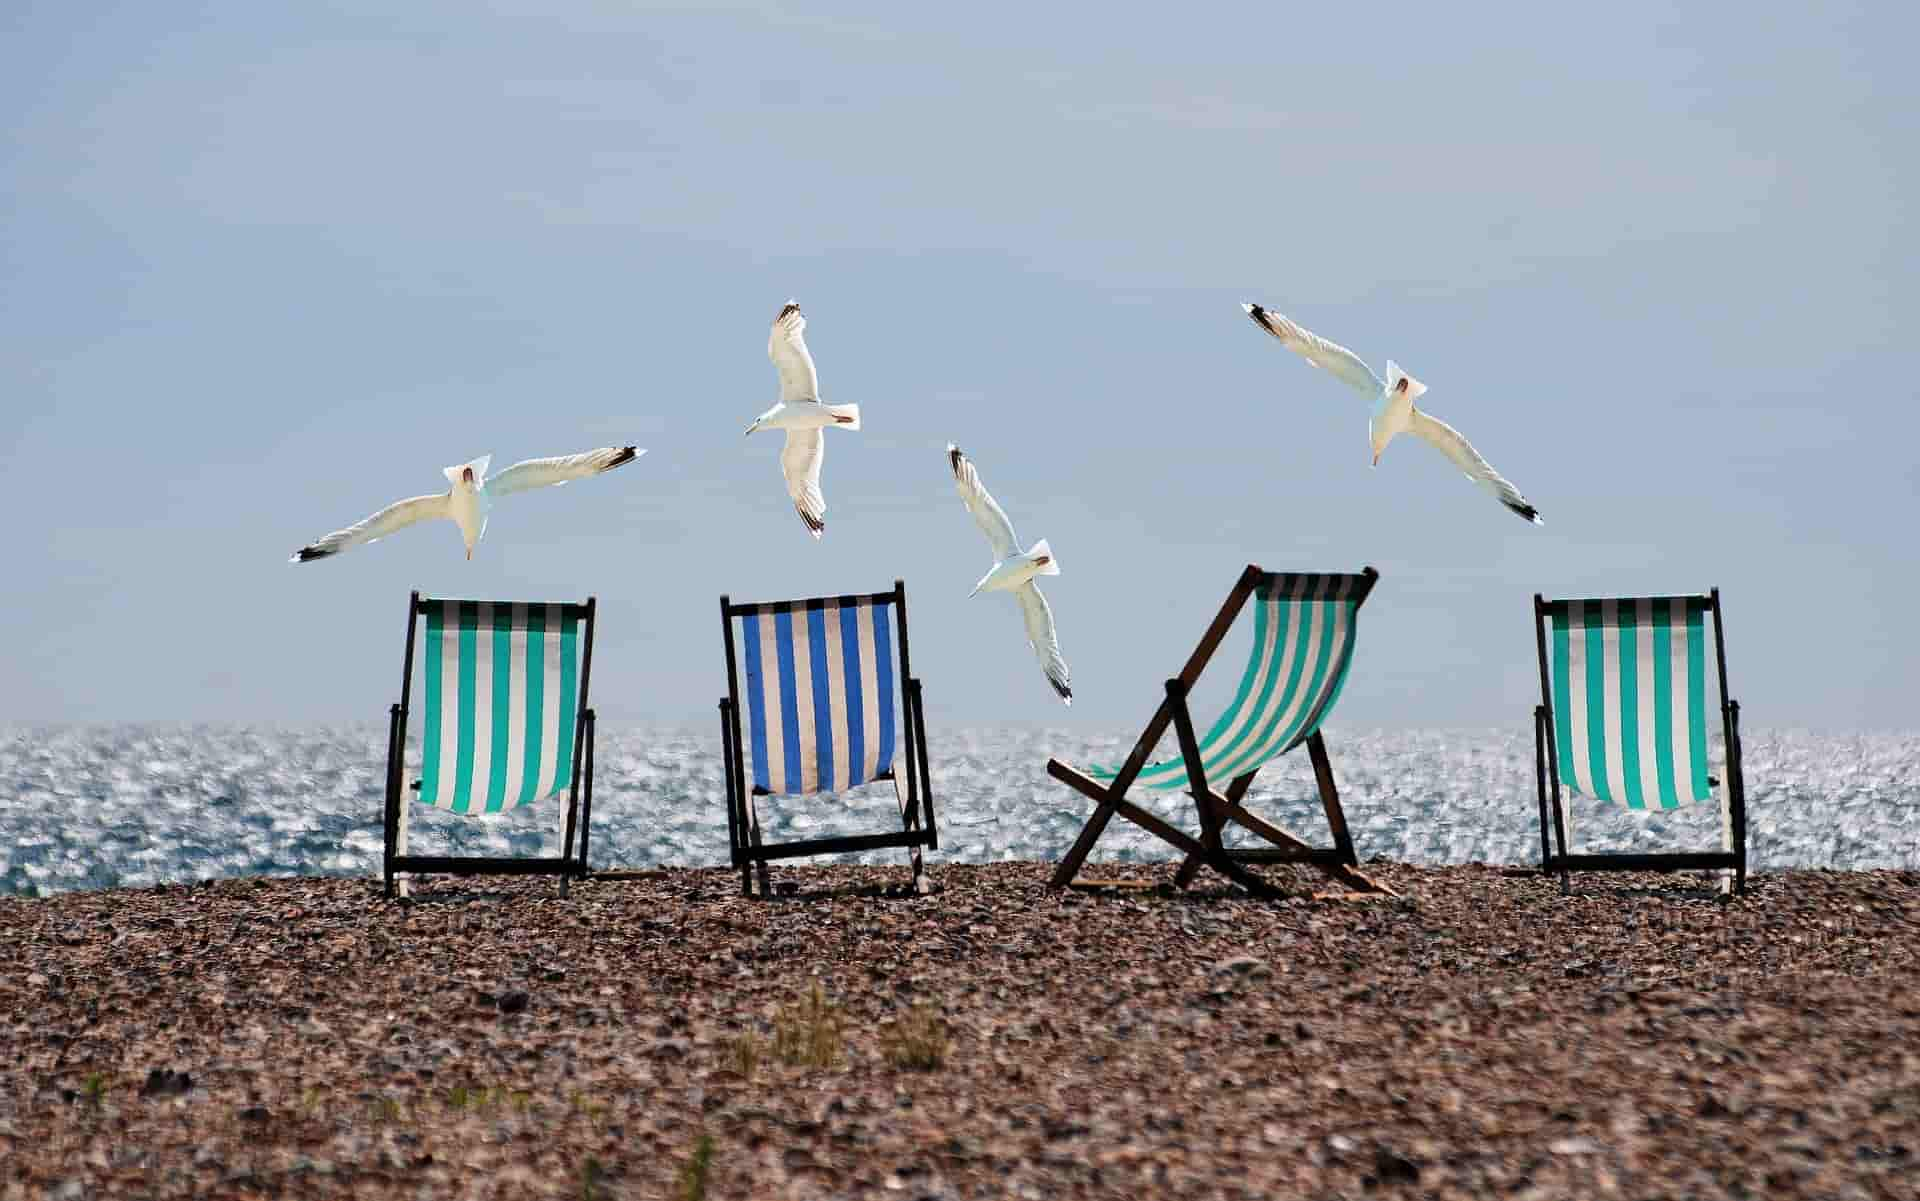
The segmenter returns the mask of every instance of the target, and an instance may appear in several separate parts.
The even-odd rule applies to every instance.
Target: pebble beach
[[[248,878],[0,900],[0,1197],[1487,1197],[1912,1197],[1920,1194],[1920,872],[1758,872],[1743,897],[1721,898],[1687,876],[1577,876],[1570,896],[1553,879],[1485,865],[1363,864],[1397,898],[1315,899],[1327,882],[1303,869],[1273,869],[1294,896],[1261,901],[1202,882],[1175,894],[1170,864],[1100,864],[1094,873],[1135,887],[1052,891],[1043,862],[936,865],[933,896],[908,895],[905,868],[850,865],[776,869],[785,895],[746,901],[730,872],[681,868],[588,882],[427,880],[409,903],[384,903],[368,878]]]

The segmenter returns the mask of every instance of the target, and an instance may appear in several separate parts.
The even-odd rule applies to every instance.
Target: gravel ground
[[[276,878],[0,901],[0,1197],[1465,1197],[1920,1197],[1920,873],[1787,872],[1757,875],[1746,898],[1718,900],[1684,877],[1585,876],[1566,897],[1554,882],[1486,867],[1366,866],[1399,900],[1312,901],[1321,880],[1286,876],[1301,896],[1265,902],[1222,891],[1050,892],[1044,864],[935,867],[936,895],[903,896],[904,868],[786,868],[775,873],[798,891],[770,902],[740,899],[733,875],[700,869],[579,885],[563,899],[552,881],[430,881],[410,904],[384,903],[367,880]],[[1100,870],[1165,885],[1170,864]]]

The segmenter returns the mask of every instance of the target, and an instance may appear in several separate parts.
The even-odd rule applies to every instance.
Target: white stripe
[[[1586,796],[1595,795],[1589,768],[1586,685],[1588,667],[1585,648],[1585,607],[1579,604],[1568,604],[1566,608],[1569,651],[1567,689],[1571,746],[1573,787]]]
[[[434,807],[450,810],[456,786],[460,658],[459,654],[458,601],[442,601],[443,619],[441,638],[441,749],[438,779],[439,795],[433,799]]]
[[[1290,626],[1287,653],[1282,664],[1279,680],[1267,706],[1267,714],[1279,714],[1270,726],[1264,720],[1256,728],[1266,731],[1257,742],[1221,765],[1220,775],[1237,776],[1264,761],[1280,745],[1287,729],[1297,717],[1305,703],[1320,652],[1326,582],[1324,578],[1303,589]],[[1304,656],[1292,696],[1286,693],[1287,680],[1292,676],[1292,661],[1300,643],[1299,632],[1303,617],[1306,631]]]
[[[828,690],[831,724],[830,735],[833,758],[833,779],[823,784],[828,791],[842,791],[850,786],[852,765],[847,762],[850,751],[842,637],[839,601],[828,601],[824,608],[825,652],[828,674]]]
[[[862,705],[863,747],[862,780],[870,780],[878,769],[880,732],[879,668],[873,630],[877,610],[872,604],[860,604],[856,624],[858,631]]]
[[[1269,643],[1279,656],[1279,663],[1274,665],[1269,651],[1261,676],[1251,694],[1236,735],[1219,743],[1221,750],[1211,754],[1203,753],[1202,763],[1211,787],[1217,779],[1228,780],[1233,779],[1233,767],[1245,758],[1248,749],[1237,745],[1237,739],[1263,727],[1284,689],[1285,678],[1292,662],[1298,634],[1297,615],[1292,590],[1296,581],[1288,580],[1284,587],[1276,587],[1272,594],[1268,631]],[[1270,677],[1274,682],[1273,689],[1262,698],[1261,693]],[[1281,638],[1282,613],[1287,616],[1285,638]]]
[[[775,794],[786,793],[783,729],[783,713],[779,682],[777,639],[773,612],[765,609],[758,616],[761,676],[761,706],[765,727],[766,761],[765,766],[769,791]]]
[[[1690,798],[1693,770],[1689,732],[1692,719],[1688,697],[1687,607],[1683,598],[1670,601],[1669,646],[1670,650],[1672,731],[1674,775],[1676,795]]]
[[[1268,607],[1265,640],[1255,651],[1259,658],[1259,667],[1247,700],[1228,727],[1213,744],[1230,749],[1250,722],[1254,711],[1259,707],[1259,691],[1272,667],[1273,658],[1278,641],[1281,606],[1288,603],[1286,595],[1275,588],[1269,595],[1269,599],[1256,601]],[[1209,778],[1211,783],[1212,766],[1208,766]],[[1207,762],[1207,756],[1203,755],[1203,764]]]
[[[1652,601],[1642,599],[1635,602],[1636,638],[1637,720],[1640,779],[1642,792],[1648,806],[1654,808],[1661,807],[1656,748],[1654,666],[1652,627]]]
[[[560,623],[562,611],[560,606],[548,605],[546,609],[546,636],[543,640],[545,682],[543,687],[542,758],[543,784],[535,799],[544,799],[554,795],[566,786],[565,769],[559,758],[561,691],[561,650]]]
[[[1601,601],[1601,624],[1603,687],[1603,727],[1606,744],[1606,785],[1613,801],[1622,804],[1626,802],[1622,747],[1622,722],[1620,678],[1621,632],[1618,625],[1616,600]]]
[[[1342,664],[1347,661],[1347,656],[1353,640],[1353,607],[1347,603],[1350,590],[1350,581],[1342,580],[1335,594],[1331,612],[1333,627],[1325,676],[1318,691],[1311,699],[1311,707],[1308,712],[1308,722],[1325,719],[1324,705],[1339,681]],[[1303,726],[1302,736],[1312,733]]]
[[[469,784],[469,813],[485,813],[490,782],[492,721],[493,643],[493,603],[480,601],[477,606],[474,677],[475,681],[473,771]]]
[[[508,745],[505,772],[503,809],[517,805],[524,785],[527,715],[526,631],[527,607],[524,603],[515,603],[511,611],[510,656]]]
[[[795,679],[796,731],[799,742],[800,781],[798,791],[805,794],[819,792],[818,752],[811,677],[811,635],[808,611],[797,606],[792,614],[794,675]]]

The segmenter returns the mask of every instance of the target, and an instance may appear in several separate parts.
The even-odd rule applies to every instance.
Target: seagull
[[[1534,506],[1489,464],[1458,431],[1437,418],[1414,407],[1413,402],[1427,387],[1400,369],[1391,359],[1386,364],[1387,378],[1384,382],[1354,353],[1299,326],[1285,316],[1249,302],[1242,307],[1254,322],[1315,367],[1323,368],[1348,385],[1376,401],[1369,424],[1373,466],[1377,466],[1381,453],[1394,436],[1407,431],[1434,446],[1466,474],[1468,479],[1489,489],[1506,508],[1536,525],[1544,523]]]
[[[781,457],[783,475],[799,515],[816,541],[823,536],[826,506],[819,482],[825,447],[820,430],[828,425],[850,430],[861,429],[858,404],[828,405],[819,400],[817,371],[803,338],[806,322],[797,303],[789,299],[773,321],[767,351],[777,370],[780,383],[780,401],[746,428],[747,436],[763,428],[785,430],[785,443]]]
[[[422,521],[445,518],[459,525],[468,561],[485,530],[493,498],[544,486],[559,485],[617,468],[647,452],[634,446],[600,448],[580,454],[522,461],[489,478],[490,454],[442,470],[451,485],[446,493],[420,496],[395,502],[355,525],[334,532],[296,551],[288,562],[301,563],[327,558],[355,545],[374,542],[396,531]]]
[[[946,451],[959,495],[988,540],[996,559],[993,569],[978,582],[970,596],[983,591],[1012,591],[1020,604],[1030,644],[1050,685],[1069,707],[1072,702],[1069,668],[1059,650],[1052,612],[1034,580],[1037,575],[1057,575],[1061,572],[1045,538],[1035,543],[1029,551],[1021,552],[1015,532],[1003,510],[981,483],[973,463],[951,442]]]

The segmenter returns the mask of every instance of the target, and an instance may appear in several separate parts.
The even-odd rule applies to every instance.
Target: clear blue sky
[[[1363,725],[1525,724],[1537,693],[1529,597],[1724,588],[1734,686],[1755,725],[1913,728],[1920,713],[1916,322],[1917,10],[1911,5],[1309,6],[793,5],[590,2],[138,3],[16,0],[0,10],[0,499],[7,512],[0,720],[378,720],[397,693],[405,594],[602,598],[595,699],[604,717],[708,720],[723,682],[716,602],[909,585],[915,657],[935,721],[1138,726],[1241,567],[1382,570],[1339,721]],[[1460,428],[1541,508],[1548,525],[1529,528],[1411,439],[1367,470],[1366,405],[1256,331],[1238,309],[1257,298],[1383,366],[1390,355],[1431,386],[1423,405]],[[652,453],[610,477],[503,501],[472,564],[451,525],[420,528],[317,565],[287,566],[292,549],[397,497],[443,488],[439,467],[490,451],[499,463],[626,440]],[[776,437],[739,434],[776,394],[765,331],[788,296],[802,300],[826,398],[863,405],[863,432],[828,436],[826,541],[809,540],[780,487]],[[1026,538],[1049,537],[1066,572],[1048,584],[1079,699],[1070,714],[1051,699],[1007,597],[965,598],[991,561],[944,471],[948,439],[966,447]]]

